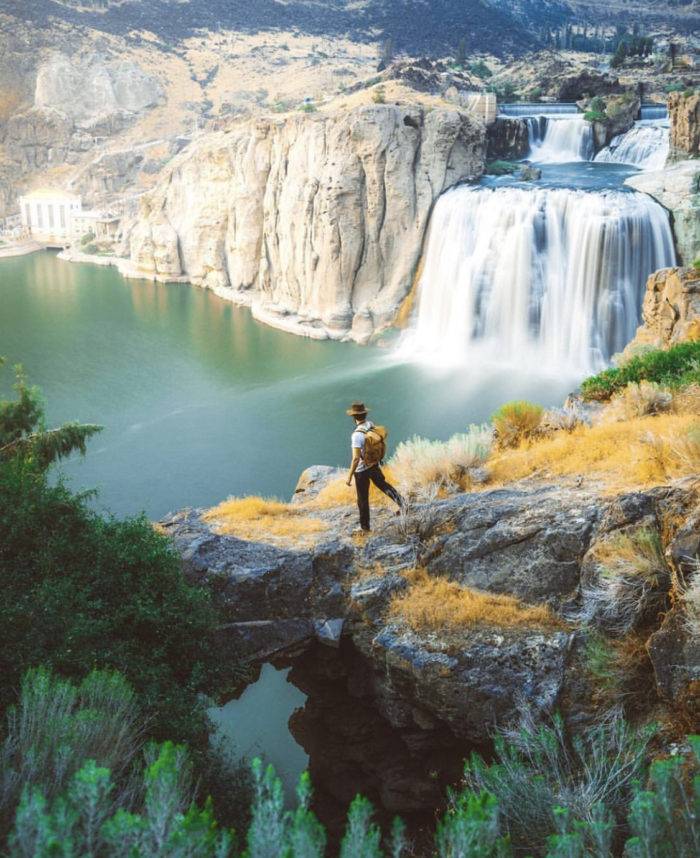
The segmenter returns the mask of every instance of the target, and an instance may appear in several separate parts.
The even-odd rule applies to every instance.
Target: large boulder
[[[487,129],[487,154],[489,159],[497,159],[512,160],[522,158],[528,153],[530,146],[527,124],[524,120],[513,117],[498,116],[494,122]]]
[[[625,184],[634,189],[649,194],[671,213],[672,223],[679,263],[689,267],[700,254],[700,160],[685,160],[659,171],[642,172],[627,179]]]
[[[133,233],[130,258],[137,272],[144,276],[158,275],[159,236],[154,225],[170,225],[161,232],[168,246],[161,255],[174,262],[177,249],[180,275],[233,301],[251,305],[255,316],[266,323],[313,337],[351,338],[362,342],[391,323],[412,285],[431,208],[440,193],[460,181],[482,175],[485,159],[485,132],[481,122],[458,110],[378,105],[335,114],[302,114],[283,119],[263,118],[236,123],[228,132],[208,134],[171,161],[154,191],[146,194]]]

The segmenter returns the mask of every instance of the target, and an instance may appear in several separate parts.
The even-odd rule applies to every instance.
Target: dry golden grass
[[[393,599],[390,605],[389,614],[392,618],[403,620],[411,628],[417,631],[435,631],[458,632],[473,626],[487,626],[501,628],[535,627],[548,628],[559,624],[546,606],[529,606],[510,596],[494,594],[467,588],[443,578],[430,576],[424,569],[416,569],[408,576],[411,583],[407,591]]]
[[[602,423],[590,427],[582,426],[569,433],[559,433],[551,438],[522,444],[519,448],[498,453],[487,464],[492,483],[504,484],[533,475],[544,476],[576,475],[599,480],[610,489],[625,489],[662,484],[670,479],[700,474],[700,438],[695,442],[693,430],[700,431],[698,418],[691,414],[661,414],[615,423]]]
[[[650,381],[643,380],[638,383],[631,382],[624,389],[613,395],[609,404],[605,407],[602,417],[603,421],[616,421],[633,419],[645,416],[668,412],[673,408],[673,395],[670,390]]]
[[[660,537],[657,532],[648,528],[640,528],[635,531],[615,533],[607,539],[597,542],[594,549],[595,557],[609,574],[639,575],[651,585],[656,586],[660,575],[668,573]]]
[[[231,498],[205,512],[202,519],[213,524],[215,530],[220,534],[236,536],[241,539],[261,541],[276,541],[302,543],[313,542],[315,537],[327,530],[327,524],[321,520],[308,517],[301,508],[272,499],[266,499],[255,495],[241,498]]]

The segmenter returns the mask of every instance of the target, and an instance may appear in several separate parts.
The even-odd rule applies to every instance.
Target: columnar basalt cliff
[[[191,145],[167,167],[155,189],[144,197],[139,215],[127,231],[127,250],[133,275],[170,279],[182,277],[234,301],[251,305],[256,318],[276,326],[317,338],[351,338],[361,342],[390,324],[411,286],[432,205],[443,191],[460,181],[478,177],[483,172],[486,146],[483,124],[459,110],[376,105],[336,114],[311,114],[246,120],[225,132],[210,134]]]

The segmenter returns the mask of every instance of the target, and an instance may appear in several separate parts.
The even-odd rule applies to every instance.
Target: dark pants
[[[379,465],[375,465],[367,469],[354,473],[360,519],[360,527],[364,530],[370,530],[370,513],[369,498],[370,480],[379,489],[401,507],[404,503],[403,499],[394,487],[387,482]]]

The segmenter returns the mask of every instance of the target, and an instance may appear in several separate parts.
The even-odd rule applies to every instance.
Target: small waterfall
[[[634,127],[627,132],[614,137],[608,146],[601,150],[595,157],[596,162],[629,164],[643,170],[659,170],[664,167],[669,151],[669,128],[657,122],[641,121],[637,122]]]
[[[581,114],[565,118],[533,117],[534,120],[539,120],[539,126],[535,135],[530,137],[530,158],[537,163],[565,163],[591,160],[595,153],[593,130],[591,124],[585,121]],[[528,132],[532,127],[528,119]]]
[[[666,105],[652,104],[642,104],[640,110],[640,120],[660,120],[668,118],[668,111]]]
[[[578,106],[574,103],[523,103],[508,103],[499,105],[499,112],[504,115],[508,116],[523,117],[543,115],[551,115],[574,114],[578,113]]]
[[[600,366],[632,338],[638,325],[646,277],[655,270],[675,263],[672,233],[664,209],[646,195],[619,191],[587,192],[565,189],[476,188],[460,187],[447,192],[438,200],[432,216],[419,292],[416,321],[399,346],[403,354],[452,364],[480,358],[554,368],[575,367],[587,371]]]

